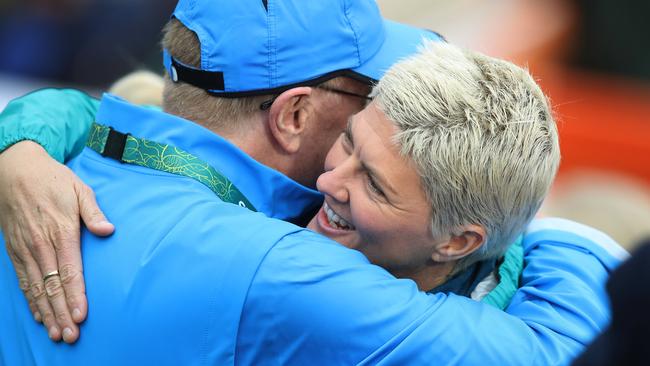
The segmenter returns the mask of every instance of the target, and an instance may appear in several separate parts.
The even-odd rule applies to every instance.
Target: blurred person
[[[121,78],[111,85],[108,91],[109,93],[123,98],[130,103],[138,105],[146,105],[162,107],[164,80],[162,77],[152,72],[144,70],[140,70],[131,73]]]
[[[606,311],[602,312],[603,308],[601,307],[606,305],[597,300],[598,296],[598,284],[599,280],[598,279],[602,280],[602,276],[606,274],[607,269],[611,266],[615,265],[616,260],[611,256],[607,256],[605,253],[601,252],[603,249],[599,246],[594,247],[595,253],[589,253],[584,252],[584,248],[585,244],[588,247],[595,244],[584,238],[577,241],[579,242],[573,242],[573,240],[566,240],[563,246],[557,252],[557,248],[550,249],[550,253],[555,253],[550,256],[555,256],[555,259],[561,262],[566,259],[570,257],[571,261],[567,264],[568,268],[568,272],[564,271],[567,271],[567,267],[559,268],[557,273],[556,271],[556,281],[552,285],[553,288],[557,290],[558,286],[560,287],[565,286],[571,287],[573,283],[576,284],[575,279],[573,282],[570,277],[573,276],[574,278],[578,275],[583,276],[587,276],[590,280],[589,284],[586,289],[584,286],[580,285],[576,292],[569,296],[573,298],[574,296],[579,295],[573,299],[574,301],[580,299],[587,300],[587,303],[582,303],[580,307],[581,308],[579,314],[583,315],[576,315],[579,313],[572,313],[578,309],[576,308],[570,310],[571,315],[572,323],[576,328],[569,330],[562,325],[563,335],[556,338],[552,332],[550,333],[537,334],[533,336],[532,334],[527,332],[521,326],[524,324],[515,322],[510,318],[502,318],[506,321],[504,323],[510,322],[506,319],[510,319],[511,326],[512,324],[514,329],[523,330],[524,334],[518,334],[510,333],[503,336],[506,337],[512,337],[516,340],[521,342],[522,341],[528,345],[523,348],[528,348],[532,347],[540,352],[538,355],[539,359],[537,360],[542,360],[542,359],[547,361],[552,360],[558,361],[566,358],[568,353],[574,352],[576,346],[579,346],[580,341],[584,341],[585,334],[587,334],[594,330],[593,328],[594,322],[599,325],[603,320],[602,315],[606,315]],[[531,305],[534,308],[536,305],[532,303],[524,301],[528,295],[523,295],[516,301],[510,306],[510,310],[516,313],[519,311],[518,315],[525,319],[534,323],[538,325],[541,324],[549,328],[546,329],[553,329],[554,322],[565,316],[570,316],[564,312],[567,307],[563,307],[564,310],[557,313],[555,318],[548,313],[546,313],[542,310],[541,312],[532,311]],[[284,91],[280,94],[274,98],[265,100],[262,105],[267,106],[266,109],[269,109],[269,119],[272,119],[273,114],[278,112],[278,108],[284,103],[286,104],[288,97],[292,94],[285,94],[288,93],[301,93],[301,98],[309,101],[311,97],[311,93],[315,93],[320,88],[316,87],[312,88],[310,86],[306,86],[302,87],[298,86],[298,87],[289,89]],[[136,110],[133,110],[129,107],[124,105],[118,100],[114,100],[113,98],[107,97],[104,102],[104,105],[108,105],[103,109],[108,111],[103,114],[101,109],[97,118],[101,123],[101,119],[107,117],[105,116],[110,116],[110,112],[110,108],[114,108],[121,111],[121,108],[127,108],[127,110],[132,110],[133,114]],[[533,248],[541,248],[539,249],[533,249],[529,254],[529,258],[534,257],[540,253],[549,253],[549,247],[541,243],[535,243],[529,241],[527,244]],[[537,297],[541,297],[546,301],[552,303],[557,300],[550,296],[544,295],[545,288],[544,284],[537,284],[534,291]],[[129,227],[133,227],[133,225],[141,224],[143,223],[123,222],[118,225],[118,228],[122,228],[124,235],[137,235],[137,230],[129,230]],[[319,274],[317,270],[316,273],[312,272],[303,274],[306,276],[315,276],[322,279],[316,282],[324,284],[322,285],[326,287],[328,282],[332,285],[332,279],[324,280],[331,277],[326,276],[322,278],[320,276],[322,273]],[[534,282],[538,277],[539,272],[535,272],[535,269],[530,270],[530,267],[528,273],[524,271],[525,278]],[[264,262],[264,266],[268,271],[273,273],[278,274],[277,271],[273,271],[273,262],[268,258],[270,257],[265,257]],[[560,344],[558,342],[563,343],[564,337],[568,336],[568,334],[574,334],[569,338],[574,339],[579,339],[578,344],[572,342],[564,344],[560,349],[556,347]],[[530,354],[528,353],[523,353],[519,354],[512,354],[504,355],[502,354],[498,356],[505,357],[515,359],[518,357],[525,357],[528,361]],[[300,284],[305,278],[296,277],[294,272],[292,275],[291,271],[287,271],[290,272],[283,275],[286,275],[289,281],[298,281]],[[324,260],[319,256],[314,256],[317,257],[312,259],[313,255],[303,255],[296,258],[303,260],[317,260],[315,261]],[[451,297],[445,299],[445,304],[451,304],[456,301],[461,301],[456,305],[463,304],[462,300],[453,296],[449,296]],[[192,263],[198,258],[193,258],[191,254],[192,253],[191,249],[188,253],[188,258],[183,258],[183,263]],[[47,279],[46,283],[55,283],[58,278],[58,274],[51,274]],[[350,283],[347,281],[343,281],[342,283],[346,283],[350,286],[365,286],[364,283],[367,285],[368,283],[360,279],[359,283]],[[289,309],[285,309],[278,314],[284,314],[289,311],[291,311],[291,314],[296,313],[295,317],[299,317],[300,315],[294,307]],[[182,67],[178,63],[174,64],[172,61],[174,68],[170,68],[171,74],[175,80],[179,75],[177,73],[174,77],[174,73],[178,71],[174,69],[177,67]],[[272,210],[273,206],[271,206],[261,211],[272,216],[279,213]],[[482,319],[481,317],[482,321],[490,322],[497,321],[503,317],[500,315],[498,315],[493,318],[488,317],[488,319]],[[346,326],[355,327],[359,326],[359,323],[355,322],[351,322],[350,324],[336,324],[337,326],[342,327]],[[269,300],[268,295],[273,291],[269,291],[269,293],[266,293],[260,289],[259,294],[263,294],[264,296],[260,295],[260,298]],[[599,260],[603,260],[608,263],[606,268],[603,268],[602,265],[597,258],[599,257],[597,254],[600,253],[603,257]],[[117,184],[118,188],[111,186],[106,186],[102,185],[102,189],[113,190],[117,189],[119,192],[120,184]],[[336,252],[343,249],[331,249],[336,247],[327,246],[322,248],[325,254],[328,250],[333,250]],[[278,260],[281,259],[287,259],[286,258],[276,258],[278,265],[287,266],[286,260]],[[283,118],[297,118],[300,114],[291,113],[293,114],[283,115]],[[343,334],[347,335],[350,333],[344,332],[335,332],[331,335],[340,339],[340,335]],[[126,121],[120,121],[119,122],[120,118],[118,118],[117,124],[122,124],[123,127],[127,127],[131,125]],[[94,131],[99,133],[100,135],[104,134],[106,130],[98,126]],[[419,301],[418,298],[423,298],[417,296],[413,297],[411,294],[404,297],[405,300],[411,298],[415,301]],[[367,302],[363,302],[354,301],[350,304],[356,304],[355,306],[366,306]],[[337,291],[347,291],[345,287],[341,287],[341,283],[336,284]],[[252,250],[255,248],[249,247],[246,249],[251,251],[250,255],[257,255],[254,253],[261,254],[256,250]],[[351,291],[354,289],[350,288],[347,290],[350,290],[352,294],[356,294],[358,296],[366,292]],[[558,276],[557,274],[558,273],[571,273],[572,275],[568,277]],[[295,175],[297,179],[310,179],[295,173],[289,175]],[[549,274],[547,268],[544,268],[544,274],[547,279],[547,285],[548,283]],[[294,144],[290,143],[286,144],[285,148],[291,148],[291,146],[295,146],[295,139],[286,142],[294,141]],[[179,202],[176,202],[178,206],[174,209],[178,209],[181,207],[187,207],[188,202],[183,205],[179,204]],[[351,313],[354,313],[354,306],[351,307],[344,307],[347,311],[351,311]],[[327,315],[326,313],[327,309],[318,308],[318,310],[323,312],[321,316]],[[85,240],[93,240],[91,236],[86,233],[84,237]],[[301,302],[296,302],[298,303],[285,304],[283,305],[290,306],[298,306]],[[109,212],[113,209],[122,210],[125,208],[119,208],[114,206],[112,209],[110,207],[107,211]],[[396,353],[392,353],[391,357],[401,357],[398,352],[394,352]],[[320,340],[326,342],[335,342],[338,340],[332,339]],[[481,347],[477,348],[475,356],[479,357]],[[196,267],[202,264],[206,259],[201,260],[203,261],[196,261]],[[110,273],[104,273],[105,278],[109,278],[114,274]],[[194,284],[191,286],[183,287],[190,290],[199,284]],[[389,294],[380,295],[382,294],[377,294],[373,291],[371,296],[385,296]],[[322,297],[323,296],[327,296],[327,292],[323,293],[319,291],[317,294]],[[267,228],[265,233],[270,235],[273,231],[269,228]],[[295,235],[312,235],[303,231],[299,231],[300,234]],[[236,135],[233,137],[228,138],[232,141],[238,141]],[[313,290],[305,289],[306,292],[313,296]],[[304,350],[291,350],[297,352],[306,352],[310,349],[306,349]],[[152,219],[160,220],[163,218],[157,215]],[[299,249],[306,250],[310,248],[296,248],[292,251],[295,252]],[[401,348],[406,352],[412,352],[414,349],[407,349]],[[232,131],[228,131],[227,128],[223,134],[232,134]],[[138,187],[138,185],[129,185],[132,190]],[[273,330],[269,329],[269,331],[277,332],[278,331],[277,327],[273,327]],[[248,205],[243,199],[238,202],[241,204]],[[115,156],[114,152],[109,152],[110,156],[116,157],[120,154],[116,155]],[[462,237],[466,232],[462,232],[455,236]],[[276,252],[274,253],[283,252],[280,250],[273,250],[268,253]],[[588,319],[585,324],[582,320],[585,315]],[[263,141],[256,138],[255,143],[258,144]],[[78,161],[83,160],[83,154],[81,158],[74,161],[76,165]],[[468,233],[468,237],[476,237],[475,234]],[[112,243],[113,242],[119,240],[114,237],[110,239]],[[531,235],[539,235],[539,230],[537,230]],[[222,219],[227,220],[228,215],[225,217],[219,217],[220,221]],[[182,263],[174,263],[174,266],[182,266]],[[245,301],[253,301],[249,295]],[[232,208],[226,207],[219,207],[222,209],[228,210]],[[388,329],[383,329],[383,332],[388,332],[392,331],[386,327]],[[331,348],[324,348],[318,347],[321,351],[329,349]],[[274,286],[259,286],[263,289]],[[383,351],[380,351],[381,354],[375,357],[383,357]],[[288,188],[286,187],[273,187],[273,189]],[[314,283],[313,278],[312,280],[306,281],[306,283]],[[179,112],[179,115],[181,112],[188,112],[182,108]],[[315,243],[314,241],[313,244],[320,247],[316,242],[319,240],[315,239]],[[601,310],[594,313],[589,312],[591,311],[595,311],[595,309],[599,309]],[[97,316],[106,317],[110,317],[105,314],[103,315],[95,315]],[[562,232],[562,230],[557,230],[553,235],[557,235],[557,232]],[[485,348],[486,351],[490,347],[486,343]],[[330,349],[345,349],[338,347],[333,347]],[[402,298],[392,296],[391,299],[393,302],[395,298]],[[118,250],[115,246],[109,249],[112,249],[116,251]],[[476,325],[473,323],[478,319],[474,319],[472,323],[474,328]],[[366,267],[363,266],[359,268],[377,268],[375,267]],[[301,308],[302,311],[308,311],[312,309],[305,309]],[[418,37],[422,35],[422,33],[415,33]],[[122,167],[122,165],[112,163],[118,167]],[[150,179],[158,179],[154,176],[150,176]],[[247,188],[252,191],[256,190],[252,187]],[[332,311],[336,310],[340,308],[336,307],[330,310]],[[269,150],[265,150],[264,153],[268,155]],[[370,304],[376,304],[380,302],[372,302],[371,300]],[[408,317],[407,312],[403,314],[404,317]],[[261,215],[253,215],[259,219]],[[89,255],[86,250],[85,255],[87,258]],[[92,266],[96,266],[98,264],[94,264],[87,268],[92,268]],[[98,272],[93,271],[94,275],[98,275]],[[102,257],[102,263],[107,257]],[[159,283],[160,281],[164,282],[164,279],[158,279]],[[259,155],[260,153],[255,154],[251,154],[251,156]],[[168,198],[176,197],[179,195],[174,195]],[[229,224],[227,223],[219,223],[219,225]],[[325,267],[328,267],[332,263],[328,263]],[[562,295],[560,291],[560,296],[568,296],[566,294]],[[467,355],[468,358],[473,357],[473,355]],[[185,126],[189,129],[189,125],[182,124]],[[134,170],[134,174],[138,171],[137,168]],[[263,201],[262,197],[258,197],[259,200]],[[557,309],[556,308],[552,308],[554,313]],[[527,338],[526,335],[534,337],[532,338]],[[97,140],[93,140],[91,137],[91,141],[99,142]],[[140,197],[137,199],[145,199],[145,197]],[[440,323],[441,319],[439,319],[438,324],[439,325],[443,323]],[[591,329],[585,332],[585,325],[587,329]],[[245,185],[245,180],[240,181]],[[173,194],[173,189],[168,192]],[[214,211],[215,216],[220,216]],[[474,244],[473,249],[478,249]],[[75,166],[79,169],[81,169],[81,166]],[[227,169],[226,165],[221,169]],[[311,266],[305,266],[308,268],[314,268]],[[282,289],[286,291],[290,289],[284,288]],[[362,319],[357,319],[358,322],[362,321]],[[480,310],[482,311],[486,311],[490,312],[490,310]],[[187,42],[180,42],[185,45]],[[166,203],[170,205],[173,203],[172,202]],[[352,253],[354,252],[347,251],[346,253]],[[113,253],[114,256],[120,253]],[[171,124],[171,120],[166,121]],[[129,191],[130,194],[133,194],[134,192]],[[278,202],[273,202],[273,204],[278,204]],[[155,228],[155,225],[150,228],[152,229]],[[280,253],[278,257],[283,257]],[[579,268],[574,268],[577,264]],[[142,276],[150,278],[152,278],[145,275]],[[184,279],[184,281],[189,281],[189,279]],[[175,304],[169,304],[169,306],[173,306]],[[170,100],[176,100],[174,97]],[[294,207],[293,209],[298,209],[298,207]],[[287,214],[287,212],[283,212],[282,214]],[[578,250],[574,250],[577,248],[582,248]],[[568,253],[573,253],[572,255],[568,255]],[[258,278],[259,272],[255,278]],[[227,304],[223,304],[222,306],[227,306]],[[426,357],[425,355],[421,355],[421,357]],[[132,210],[126,210],[128,211],[135,212]],[[276,297],[279,292],[275,293]],[[585,296],[588,292],[590,295]],[[427,322],[432,320],[426,319]],[[427,348],[431,346],[432,345],[427,345]],[[182,82],[179,86],[183,86]],[[276,114],[276,118],[280,114]],[[198,145],[194,147],[198,149]],[[247,149],[251,149],[250,145]],[[236,176],[235,172],[231,172]],[[164,173],[161,177],[165,177]],[[236,186],[240,186],[240,184],[236,184]],[[146,187],[141,187],[139,188],[143,189]],[[118,233],[115,235],[120,235],[118,230]],[[522,289],[524,293],[527,291]],[[57,295],[61,295],[61,291]],[[57,298],[61,301],[61,297]],[[474,305],[470,305],[470,309]],[[196,314],[201,314],[200,310],[199,312]],[[302,323],[302,327],[306,326]],[[332,324],[328,324],[326,325],[332,326]],[[442,334],[438,334],[435,336],[439,336]],[[363,340],[359,339],[358,341],[360,342]],[[168,62],[171,59],[167,58]],[[171,117],[166,117],[167,120]],[[136,246],[135,250],[136,249],[140,250]],[[383,324],[384,327],[388,324]],[[323,126],[320,124],[319,128]],[[182,142],[181,139],[177,141]],[[171,275],[174,273],[167,273]],[[328,347],[332,345],[329,343]],[[340,264],[343,265],[347,262]],[[193,70],[199,70],[198,68]],[[276,107],[274,110],[274,104]],[[143,114],[141,117],[145,117]],[[220,114],[219,117],[223,117]],[[153,131],[149,131],[150,134]],[[234,169],[231,166],[230,169]],[[86,172],[90,174],[90,171]],[[158,194],[161,192],[155,192]],[[100,199],[102,196],[100,193]],[[288,215],[287,218],[291,218]],[[213,224],[216,224],[213,220]],[[185,240],[189,240],[186,237]],[[471,241],[475,243],[477,241]],[[157,254],[155,258],[158,258]],[[365,278],[363,275],[361,278]],[[553,279],[553,276],[549,277]],[[196,281],[200,283],[202,281]],[[411,286],[411,292],[413,289]],[[596,301],[590,301],[595,299]],[[494,314],[500,314],[499,312]],[[143,321],[147,321],[144,318]],[[537,339],[538,336],[541,339]],[[423,338],[422,341],[426,341]],[[428,348],[426,352],[429,352]],[[324,91],[329,91],[327,90],[321,90]],[[293,203],[296,204],[295,200]],[[534,259],[532,262],[535,263]],[[190,266],[194,267],[193,264]],[[163,116],[158,116],[161,118]],[[319,170],[321,168],[316,168]],[[285,210],[287,208],[282,208]],[[219,282],[222,284],[224,282]],[[354,288],[357,290],[359,288]],[[398,312],[401,314],[403,312]],[[115,133],[112,134],[115,136]],[[296,212],[291,213],[295,214]],[[297,267],[304,268],[299,266]],[[360,272],[363,274],[363,271]],[[88,323],[85,324],[88,326]],[[148,111],[152,113],[154,112]],[[101,138],[99,141],[101,142]],[[15,152],[16,150],[12,150]],[[303,168],[301,171],[305,169]],[[251,232],[255,232],[254,230]],[[58,289],[60,290],[60,286]],[[401,318],[402,320],[405,318]],[[92,327],[89,329],[93,329]],[[174,56],[177,57],[181,56]],[[265,114],[266,112],[262,113]],[[132,127],[135,128],[136,126]],[[317,237],[310,237],[313,238]]]

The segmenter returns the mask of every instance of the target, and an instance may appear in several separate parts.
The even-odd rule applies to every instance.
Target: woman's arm
[[[74,342],[80,333],[76,324],[86,319],[87,309],[79,243],[79,220],[80,216],[90,231],[98,235],[109,235],[114,230],[96,204],[93,192],[66,167],[49,157],[48,153],[60,162],[71,159],[82,150],[99,102],[82,92],[74,90],[43,89],[29,94],[10,103],[0,115],[0,173],[0,223],[7,245],[7,251],[14,264],[21,286],[36,320],[44,323],[52,340],[63,339],[67,342]],[[43,276],[58,270],[58,276],[48,276],[47,281],[43,281]]]
[[[45,148],[50,156],[60,162],[66,161],[77,155],[83,148],[100,102],[81,91],[70,89],[43,89],[31,93],[10,102],[0,115],[0,153],[12,145],[22,140],[32,140]]]

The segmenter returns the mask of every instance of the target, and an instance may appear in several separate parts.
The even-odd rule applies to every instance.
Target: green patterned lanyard
[[[197,157],[185,151],[175,147],[121,133],[110,127],[93,122],[90,134],[86,145],[103,156],[117,160],[121,162],[149,168],[195,179],[209,188],[223,201],[235,204],[256,211],[251,203],[235,186],[231,181],[211,166]]]

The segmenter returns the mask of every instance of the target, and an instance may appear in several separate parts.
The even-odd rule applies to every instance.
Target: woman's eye
[[[378,185],[370,174],[367,175],[369,189],[375,194],[380,195],[378,196],[384,197],[384,194],[382,190]]]
[[[341,144],[343,149],[346,153],[350,154],[352,150],[351,144],[350,143],[346,137],[344,133],[341,138]]]

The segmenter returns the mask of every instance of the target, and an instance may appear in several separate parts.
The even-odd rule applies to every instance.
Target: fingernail
[[[70,337],[71,339],[73,333],[71,329],[69,328],[65,328],[63,331],[63,336],[65,340],[70,340]]]
[[[58,333],[58,329],[54,326],[52,326],[49,330],[49,331],[48,335],[50,339],[54,340],[56,336]]]
[[[33,316],[34,316],[35,321],[40,322],[38,323],[42,322],[42,318],[40,312],[34,312]]]
[[[81,313],[79,309],[77,308],[75,308],[72,313],[73,318],[76,322],[77,321],[80,319],[81,315]]]

